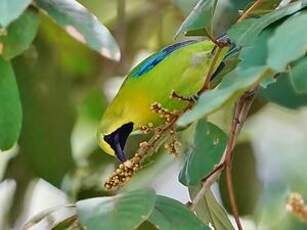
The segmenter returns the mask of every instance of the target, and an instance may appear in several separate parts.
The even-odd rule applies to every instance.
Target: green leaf
[[[275,31],[274,35],[270,39],[268,45],[269,55],[267,61],[268,65],[273,69],[280,72],[285,71],[288,64],[302,57],[306,54],[307,48],[307,32],[306,28],[307,20],[307,11],[302,11],[283,22]],[[291,31],[291,33],[288,32]]]
[[[109,197],[101,197],[88,199],[80,201],[76,203],[77,211],[80,218],[81,223],[86,229],[91,230],[111,230],[109,229],[124,230],[135,229],[147,219],[150,215],[154,207],[155,202],[156,198],[155,192],[151,189],[143,189],[119,194],[115,196]]]
[[[267,77],[272,71],[265,66],[256,66],[258,67],[244,68],[237,68],[226,75],[223,80],[218,87],[212,90],[203,93],[200,97],[198,101],[192,109],[181,116],[177,123],[179,126],[183,126],[187,125],[192,122],[210,114],[216,111],[226,103],[232,99],[239,97],[241,95],[252,86],[257,83],[265,77]]]
[[[214,38],[218,37],[224,34],[229,27],[234,23],[239,14],[239,10],[244,8],[251,0],[243,0],[239,1],[233,0],[200,0],[185,20],[177,31],[176,36],[183,32],[187,32],[186,35],[189,36],[193,36],[208,35]]]
[[[218,203],[211,190],[210,189],[205,192],[204,198],[199,201],[199,202],[196,206],[195,211],[197,216],[206,223],[208,224],[210,223],[214,228],[215,229],[222,230],[226,229],[224,230],[234,229],[227,215],[227,213],[225,209]],[[196,195],[199,190],[199,187],[190,187],[189,190],[190,196],[192,200]]]
[[[290,77],[288,74],[284,73],[285,74],[281,74],[277,77],[277,81],[273,84],[270,85],[266,88],[262,88],[260,91],[260,96],[266,100],[277,104],[291,109],[295,109],[307,105],[307,94],[297,94],[294,89],[292,84],[291,83]]]
[[[158,229],[165,230],[182,230],[191,229],[196,230],[207,229],[209,230],[210,228],[199,220],[186,206],[179,202],[173,199],[167,197],[161,196],[157,196],[156,204],[152,213],[150,217],[149,216],[149,221],[154,224]]]
[[[30,5],[31,1],[32,0],[1,0],[0,3],[0,27],[7,27],[11,22],[19,17],[26,8]]]
[[[241,216],[245,216],[254,214],[258,206],[260,201],[260,197],[263,191],[262,188],[262,184],[258,175],[259,172],[257,166],[257,162],[252,144],[249,142],[244,142],[240,141],[242,142],[237,143],[233,151],[232,170],[232,180],[238,211]],[[219,178],[219,189],[220,195],[224,208],[230,212],[232,212],[231,206],[229,198],[227,186],[226,175],[225,170]]]
[[[290,79],[292,84],[294,88],[297,93],[307,93],[307,58],[305,57],[301,59],[296,63],[295,63],[293,67],[290,67],[289,71],[290,75]]]
[[[269,54],[268,53],[268,41],[270,37],[271,37],[273,33],[273,29],[269,28],[265,30],[264,30],[250,46],[242,48],[239,58],[240,58],[241,62],[239,65],[243,68],[249,68],[253,66],[262,66],[266,64],[266,61]]]
[[[300,10],[301,10],[307,6],[306,1],[297,1],[263,16],[257,19],[251,18],[253,19],[248,19],[234,25],[227,33],[234,42],[239,46],[246,46],[253,43],[257,37],[261,32],[263,30],[268,26],[273,23],[285,17],[293,14]]]
[[[200,183],[201,179],[209,173],[220,160],[223,154],[226,145],[227,139],[227,135],[220,129],[214,125],[210,123],[203,120],[199,120],[196,127],[193,140],[194,140],[192,152],[188,155],[183,168],[180,173],[179,177],[179,181],[186,186],[191,185],[196,185]]]
[[[249,3],[254,2],[251,0],[219,0],[216,7],[212,21],[213,34],[216,38],[217,37],[224,35],[229,28],[235,23],[240,15],[239,12],[245,8]]]
[[[6,35],[0,36],[0,45],[2,49],[0,53],[6,60],[10,59],[20,54],[28,48],[34,39],[38,29],[39,23],[39,19],[36,13],[32,10],[27,10],[15,21],[8,27]]]
[[[22,111],[17,84],[16,82],[14,73],[10,63],[7,62],[0,58],[0,119],[0,150],[6,150],[12,147],[17,140],[19,136],[21,128],[22,118]]]
[[[193,9],[189,15],[182,24],[176,33],[176,37],[177,36],[183,32],[191,31],[202,30],[204,35],[212,35],[212,21],[217,3],[217,0],[200,0],[197,4]]]
[[[197,3],[200,0],[192,0],[188,1],[184,0],[175,0],[174,3],[185,15],[189,15],[188,14],[193,8]]]
[[[118,46],[115,40],[112,36],[108,29],[102,24],[98,20],[95,16],[88,12],[86,8],[76,1],[72,0],[36,0],[37,5],[41,8],[49,15],[54,19],[56,23],[63,27],[66,31],[66,32],[79,41],[88,45],[89,47],[98,52],[102,55],[113,60],[120,60],[120,51]]]
[[[20,97],[23,107],[23,120],[21,134],[19,140],[19,155],[24,159],[24,163],[32,172],[35,176],[43,178],[55,186],[60,187],[64,176],[74,167],[74,161],[72,157],[71,142],[71,134],[75,119],[75,114],[72,106],[71,97],[71,81],[62,71],[57,68],[57,52],[53,50],[54,46],[49,43],[42,45],[43,39],[38,39],[34,46],[39,50],[43,50],[37,59],[35,50],[31,49],[27,50],[25,54],[13,59],[14,69],[20,92]]]
[[[54,226],[53,226],[52,230],[83,230],[76,215],[74,215],[58,223]]]
[[[281,1],[282,0],[262,0],[259,5],[257,5],[256,9],[255,9],[249,14],[251,18],[253,15],[254,17],[256,16],[260,17],[258,16],[268,13],[277,8]]]

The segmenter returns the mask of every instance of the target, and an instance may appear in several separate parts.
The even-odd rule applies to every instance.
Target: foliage
[[[242,101],[246,116],[250,108],[245,99],[254,99],[251,109],[254,118],[273,103],[297,113],[307,105],[307,59],[306,55],[307,39],[307,1],[297,0],[283,5],[285,1],[255,1],[249,0],[149,1],[129,0],[107,1],[82,1],[86,7],[75,0],[1,0],[0,6],[0,155],[11,154],[0,168],[4,173],[3,179],[14,179],[17,185],[9,208],[10,212],[1,229],[15,224],[23,209],[32,183],[37,183],[37,178],[41,178],[61,190],[72,204],[69,205],[70,214],[56,219],[55,211],[69,207],[64,205],[40,213],[25,226],[28,230],[47,220],[50,229],[160,229],[164,230],[179,229],[236,229],[229,219],[229,213],[236,217],[231,199],[227,171],[219,164],[227,158],[227,152],[234,153],[233,163],[234,189],[240,216],[247,215],[250,221],[264,229],[304,229],[305,224],[284,211],[286,204],[285,195],[294,189],[306,196],[305,174],[299,170],[305,167],[303,159],[297,157],[294,162],[286,158],[287,167],[277,166],[282,171],[274,177],[262,176],[264,187],[259,181],[264,170],[261,165],[268,165],[259,147],[254,149],[253,132],[249,127],[250,118],[245,131],[237,138],[245,119],[244,115],[236,116],[236,110]],[[227,35],[231,42],[231,49],[223,59],[225,67],[215,74],[211,85],[201,93],[192,106],[181,114],[176,123],[178,127],[176,134],[182,144],[179,152],[180,169],[176,175],[189,194],[189,200],[187,204],[148,188],[170,178],[159,178],[160,173],[175,162],[172,156],[166,156],[159,142],[155,148],[156,152],[146,158],[141,169],[129,183],[117,191],[107,191],[102,184],[117,164],[113,158],[102,154],[96,143],[95,131],[114,89],[109,84],[129,70],[139,60],[138,56],[145,50],[154,51],[171,42],[175,33],[177,37],[210,39],[217,44],[217,51],[221,36]],[[129,137],[128,153],[134,153],[139,147],[139,143],[150,137],[137,134]],[[269,155],[276,165],[279,152],[272,151]],[[166,135],[162,141],[166,142],[175,136]],[[302,148],[296,147],[293,151],[302,152]],[[96,13],[97,17],[87,9]],[[234,148],[236,142],[240,143]]]

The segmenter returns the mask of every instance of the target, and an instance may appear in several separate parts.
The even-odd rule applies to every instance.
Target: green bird
[[[127,139],[131,132],[139,130],[143,126],[151,126],[155,127],[164,123],[163,119],[150,108],[155,103],[159,103],[162,107],[171,111],[184,109],[188,105],[186,101],[179,101],[169,97],[172,91],[181,96],[186,97],[190,97],[196,94],[202,87],[205,81],[213,55],[214,43],[210,41],[201,41],[189,40],[173,44],[148,57],[138,65],[129,73],[118,92],[116,96],[106,110],[100,123],[97,134],[99,144],[104,151],[109,154],[114,155],[122,162],[127,160],[124,149]],[[223,60],[221,57],[213,67],[215,72]],[[227,53],[229,48],[225,47],[221,52]]]

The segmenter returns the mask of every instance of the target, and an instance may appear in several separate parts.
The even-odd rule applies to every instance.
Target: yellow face
[[[103,115],[97,135],[99,145],[105,152],[111,155],[115,155],[119,159],[124,157],[123,150],[127,139],[130,133],[134,130],[136,130],[143,125],[148,124],[148,122],[152,122],[153,117],[158,116],[150,110],[150,106],[153,102],[149,100],[149,97],[145,97],[143,93],[138,90],[137,97],[131,97],[131,91],[126,92],[123,88],[120,92],[116,97],[109,106]],[[121,99],[124,98],[125,100]]]
[[[103,151],[110,155],[114,156],[115,154],[114,150],[112,148],[104,139],[105,135],[103,134],[98,134],[101,135],[97,138],[99,138],[99,142],[98,142],[100,147],[101,147]]]
[[[125,145],[128,137],[133,130],[133,126],[134,126],[133,122],[108,122],[108,120],[104,120],[101,124],[97,134],[98,136],[98,142],[101,148],[107,153],[114,156],[115,155],[119,160],[123,162],[123,161],[127,160],[126,156],[124,152]]]

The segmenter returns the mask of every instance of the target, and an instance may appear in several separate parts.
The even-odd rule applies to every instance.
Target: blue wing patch
[[[189,40],[187,41],[179,42],[171,45],[163,49],[159,52],[149,57],[142,62],[132,71],[131,76],[135,77],[139,77],[150,70],[164,59],[170,54],[176,50],[180,48],[196,42],[198,41],[194,40]]]

